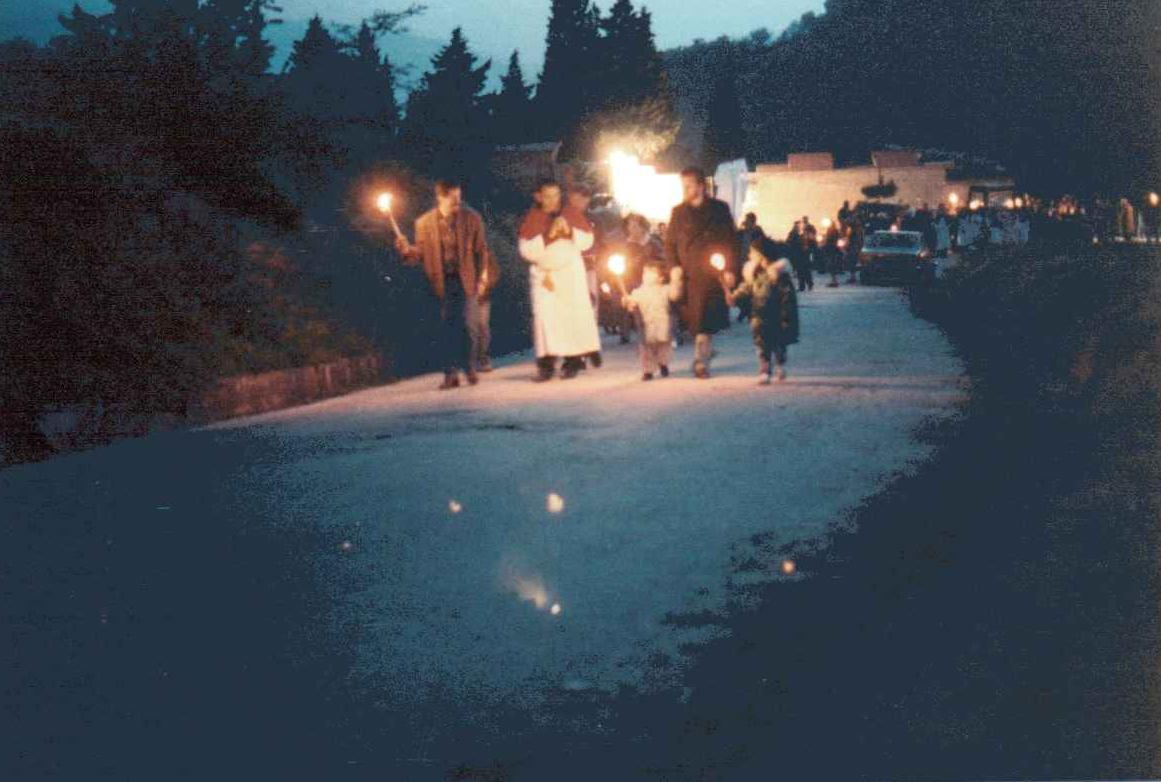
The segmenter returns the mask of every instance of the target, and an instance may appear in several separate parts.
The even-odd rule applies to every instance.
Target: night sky
[[[542,62],[547,20],[551,0],[425,0],[429,10],[411,23],[412,36],[430,41],[408,43],[395,58],[407,61],[423,55],[447,39],[454,26],[462,26],[473,48],[483,56],[493,58],[500,71],[513,49],[519,49],[530,77],[539,71]],[[649,0],[643,4],[652,11],[659,48],[668,48],[692,42],[696,38],[712,39],[722,35],[741,36],[764,26],[775,34],[807,11],[822,12],[824,0],[734,0],[729,3],[692,4],[688,0]],[[376,10],[405,7],[407,1],[389,2],[382,0],[282,0],[284,28],[272,30],[271,37],[280,48],[280,61],[290,40],[299,35],[307,20],[317,11],[327,21],[354,22]],[[70,8],[75,0],[22,0],[8,3],[0,0],[0,39],[20,34],[41,41],[60,29],[54,22],[55,15]],[[94,12],[108,9],[104,0],[78,0],[84,9]],[[597,3],[605,11],[612,0]],[[384,48],[390,52],[391,40],[384,40]]]

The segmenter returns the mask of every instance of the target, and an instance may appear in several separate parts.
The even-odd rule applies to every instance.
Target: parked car
[[[908,207],[900,204],[860,201],[855,208],[855,212],[862,223],[867,234],[880,230],[887,230],[907,211]]]
[[[868,235],[859,256],[858,264],[860,281],[864,284],[895,282],[906,284],[927,284],[936,278],[936,263],[929,249],[925,246],[922,234],[916,231],[902,231],[880,230]]]

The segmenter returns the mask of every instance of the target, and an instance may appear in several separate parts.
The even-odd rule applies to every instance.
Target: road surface
[[[603,731],[606,710],[578,708],[627,691],[679,705],[692,694],[684,674],[702,646],[731,632],[723,617],[753,598],[755,585],[801,576],[781,572],[784,545],[809,546],[892,477],[910,471],[931,452],[913,433],[950,415],[964,394],[963,369],[938,329],[912,316],[898,291],[849,286],[802,296],[802,345],[791,348],[788,382],[760,388],[747,328],[736,326],[718,341],[712,381],[691,378],[689,348],[678,351],[672,378],[643,383],[633,347],[608,347],[605,366],[575,380],[533,385],[529,357],[507,359],[477,387],[441,393],[430,375],[296,409],[123,444],[0,472],[0,497],[7,516],[4,589],[21,676],[12,701],[28,768],[74,771],[96,765],[117,772],[204,771],[209,757],[236,758],[231,768],[315,767],[323,772],[368,761],[414,779],[435,778],[459,762],[487,762],[490,741],[523,730]]]

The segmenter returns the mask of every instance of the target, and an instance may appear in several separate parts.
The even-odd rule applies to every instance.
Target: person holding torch
[[[482,218],[478,213],[462,203],[462,189],[457,181],[442,179],[435,183],[436,206],[415,220],[416,243],[412,244],[398,228],[392,215],[392,224],[396,234],[396,248],[407,264],[422,265],[433,295],[439,304],[439,326],[432,343],[443,364],[444,380],[439,389],[457,388],[460,384],[459,373],[463,370],[469,385],[478,383],[475,360],[479,352],[475,344],[477,333],[479,297],[490,290],[489,271],[490,251]],[[379,206],[390,214],[390,198],[384,194],[379,201]]]
[[[696,377],[704,379],[709,377],[710,362],[713,354],[712,339],[714,334],[729,327],[729,311],[725,293],[736,281],[736,240],[732,216],[727,204],[707,195],[705,174],[698,168],[687,168],[682,173],[683,202],[673,209],[666,234],[665,247],[666,261],[672,270],[671,274],[683,295],[685,319],[690,332],[695,335],[695,352],[693,370]]]

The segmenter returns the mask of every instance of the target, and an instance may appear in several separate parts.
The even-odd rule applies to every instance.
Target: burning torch
[[[607,264],[608,269],[615,277],[622,296],[627,298],[628,294],[623,279],[626,269],[626,259],[624,255],[620,254],[615,254],[609,257]]]
[[[378,195],[376,205],[380,212],[388,216],[395,235],[397,239],[403,238],[399,227],[393,214],[392,209],[393,195],[389,192],[383,192]]]
[[[710,263],[713,268],[719,272],[719,280],[725,295],[729,300],[730,292],[725,281],[726,260],[724,255],[719,252],[713,254],[710,259]]]

